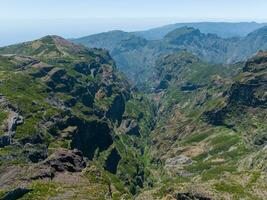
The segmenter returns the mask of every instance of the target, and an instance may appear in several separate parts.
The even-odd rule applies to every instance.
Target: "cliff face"
[[[141,160],[141,150],[136,147],[128,148],[129,143],[139,141],[141,136],[147,134],[139,124],[148,119],[145,110],[136,113],[143,116],[137,120],[135,116],[127,111],[126,107],[129,101],[133,102],[138,101],[142,104],[142,100],[137,100],[130,88],[129,84],[117,70],[114,62],[105,50],[90,49],[74,44],[58,36],[48,36],[38,40],[0,49],[0,104],[1,108],[0,137],[1,188],[3,192],[10,190],[20,183],[34,191],[26,198],[37,197],[39,193],[51,184],[58,185],[58,179],[62,182],[64,191],[77,184],[71,177],[76,176],[81,178],[80,187],[75,193],[81,192],[81,199],[85,194],[81,191],[90,183],[90,179],[94,179],[93,185],[100,194],[95,193],[95,195],[123,195],[130,196],[135,193],[139,187],[143,187],[145,182],[144,169],[144,164]],[[134,122],[139,134],[133,136],[127,133],[129,125],[125,125],[126,121]],[[12,173],[12,177],[5,178],[8,173]],[[33,175],[28,172],[28,168],[32,169]],[[97,174],[92,168],[97,167]],[[55,156],[51,162],[50,156]]]
[[[224,38],[208,31],[201,31],[186,25],[183,27],[172,28],[161,37],[156,40],[150,40],[142,38],[142,34],[138,34],[116,31],[107,32],[73,40],[74,42],[83,44],[89,47],[99,47],[108,49],[116,62],[120,70],[125,73],[127,77],[140,87],[144,87],[155,72],[155,67],[160,56],[176,53],[185,50],[189,51],[201,59],[207,62],[221,64],[232,64],[237,62],[244,61],[255,54],[260,50],[267,50],[266,27],[260,27],[247,35],[236,37],[232,37]],[[233,30],[237,31],[236,26]],[[233,28],[229,27],[228,31]]]
[[[255,198],[264,199],[264,192],[266,185],[263,181],[266,177],[266,120],[266,53],[262,52],[248,60],[245,64],[241,63],[230,67],[209,64],[187,52],[162,56],[157,66],[156,85],[152,97],[158,104],[156,125],[149,136],[149,154],[151,158],[151,171],[161,177],[156,187],[139,195],[140,199],[145,198],[152,199],[157,197],[178,199],[182,198],[195,199],[224,199]],[[231,71],[236,66],[237,72]],[[255,190],[257,186],[261,192]]]
[[[263,199],[266,195],[266,130],[267,52],[261,52],[245,63],[241,62],[233,65],[210,64],[189,51],[183,50],[158,54],[153,67],[154,72],[148,80],[147,93],[141,92],[131,86],[117,69],[107,50],[89,49],[83,46],[74,44],[58,36],[48,36],[38,40],[7,47],[0,49],[0,197],[6,199],[85,199],[89,197],[93,199]],[[210,35],[210,44],[206,36],[194,29],[187,28],[174,31],[163,39],[168,41],[168,50],[173,45],[196,45],[201,48],[216,49],[214,35]],[[140,42],[147,46],[147,42],[130,36],[128,43],[122,47],[135,52],[136,45]],[[158,40],[149,44],[153,50],[159,50]],[[115,33],[124,37],[124,33]],[[200,47],[198,41],[203,41]]]

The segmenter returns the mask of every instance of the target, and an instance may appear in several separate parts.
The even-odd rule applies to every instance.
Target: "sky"
[[[185,22],[215,21],[224,21],[235,22],[246,21],[267,22],[267,16],[266,12],[267,4],[267,0],[0,0],[0,46],[16,43],[28,40],[36,39],[48,34],[55,34],[69,38],[78,37],[100,32],[118,29],[128,31],[133,31],[147,29],[154,27],[172,23]]]

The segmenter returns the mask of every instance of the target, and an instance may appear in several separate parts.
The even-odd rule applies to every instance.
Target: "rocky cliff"
[[[145,99],[141,99],[132,93],[131,87],[125,78],[117,70],[114,62],[107,51],[94,49],[88,49],[83,46],[74,44],[58,36],[47,36],[38,40],[7,47],[0,49],[0,105],[1,109],[0,118],[0,164],[1,194],[9,195],[8,191],[15,189],[20,185],[27,189],[23,198],[28,199],[37,199],[43,196],[48,198],[64,196],[65,199],[86,198],[87,194],[100,198],[111,198],[117,196],[130,196],[135,193],[147,183],[141,151],[143,143],[141,138],[146,136],[150,126],[143,126],[151,121],[149,107],[132,113],[127,104],[145,103]],[[138,142],[138,146],[131,145]],[[69,188],[75,188],[71,192]]]

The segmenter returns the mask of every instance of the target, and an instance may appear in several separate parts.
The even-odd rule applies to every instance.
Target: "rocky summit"
[[[222,38],[214,34],[202,33],[195,28],[183,27],[171,31],[159,40],[148,40],[135,33],[115,31],[81,39],[74,42],[108,48],[109,52],[103,49],[89,48],[57,36],[48,36],[32,41],[0,48],[0,199],[7,200],[20,199],[24,200],[67,199],[100,199],[175,200],[266,199],[267,181],[267,52],[261,51],[254,55],[259,49],[265,39],[264,34],[265,28],[256,31],[243,38]],[[253,47],[240,57],[240,47],[257,38]]]

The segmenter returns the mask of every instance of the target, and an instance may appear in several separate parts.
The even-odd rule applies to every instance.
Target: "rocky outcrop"
[[[247,106],[256,107],[262,107],[266,108],[267,106],[267,93],[266,95],[267,87],[267,53],[261,51],[258,55],[247,61],[246,65],[243,69],[243,73],[238,77],[238,81],[235,82],[232,87],[229,93],[229,99],[230,103],[239,102],[239,103]]]
[[[9,136],[12,137],[15,135],[15,131],[17,126],[22,124],[23,122],[23,117],[18,114],[17,112],[12,109],[10,109],[9,115],[7,123],[7,127]]]
[[[31,179],[46,179],[46,178],[50,179],[54,178],[57,174],[57,173],[66,172],[74,173],[77,172],[81,172],[86,166],[82,153],[80,151],[76,150],[58,149],[58,150],[49,156],[48,158],[34,166],[33,166],[31,170],[32,172],[30,176]]]
[[[132,119],[125,117],[127,118],[123,119],[121,124],[120,127],[123,131],[125,134],[129,135],[140,136],[141,132],[140,134],[140,128],[138,124],[137,120]]]
[[[198,194],[186,193],[179,193],[175,195],[175,199],[178,200],[211,200],[211,198],[202,196]]]
[[[179,156],[167,159],[165,162],[165,166],[171,166],[184,165],[188,165],[192,163],[192,160],[186,156],[182,155]]]
[[[12,164],[21,169],[21,173],[14,174],[10,186],[19,181],[28,184],[40,179],[43,185],[48,181],[55,182],[74,177],[77,183],[79,178],[85,179],[84,185],[88,184],[87,173],[79,173],[86,167],[83,158],[99,167],[99,173],[108,175],[92,184],[104,188],[107,184],[112,185],[114,181],[110,179],[111,173],[117,176],[119,185],[124,185],[134,190],[143,186],[144,176],[143,162],[139,157],[141,153],[137,146],[137,138],[131,135],[139,135],[138,116],[127,115],[129,122],[125,128],[126,134],[122,135],[126,141],[122,141],[119,128],[125,113],[126,102],[132,98],[131,88],[127,80],[117,70],[114,62],[107,51],[96,49],[88,49],[80,45],[76,45],[57,36],[48,36],[38,40],[3,48],[0,52],[14,52],[14,55],[7,57],[0,56],[0,91],[15,107],[3,106],[6,112],[1,116],[1,126],[5,123],[5,131],[0,130],[0,147],[12,144],[0,152],[0,167],[10,172],[9,168]],[[15,54],[27,56],[27,59],[18,57]],[[132,147],[128,149],[128,141],[132,143]],[[7,112],[10,120],[4,119]],[[127,189],[123,189],[123,193],[128,193]],[[13,88],[17,88],[15,95]],[[0,174],[7,175],[6,171]],[[23,123],[21,115],[25,118]]]
[[[18,126],[24,123],[24,118],[20,115],[15,107],[9,103],[5,96],[1,95],[0,96],[0,108],[1,108],[7,113],[8,113],[7,119],[5,121],[4,128],[3,128],[5,133],[4,135],[0,137],[0,147],[3,147],[8,145],[12,143],[12,139],[15,135],[17,126]]]
[[[244,69],[243,67],[243,72],[238,75],[235,79],[235,81],[232,85],[230,89],[223,95],[227,97],[227,99],[224,106],[216,108],[210,111],[205,112],[204,116],[211,124],[218,125],[225,125],[229,127],[234,126],[231,124],[227,124],[224,122],[228,115],[232,112],[244,112],[247,108],[256,109],[266,109],[267,107],[267,58],[267,53],[261,51],[260,53],[246,62]]]
[[[65,171],[72,172],[79,172],[86,167],[86,164],[84,160],[81,152],[77,150],[72,150],[74,151],[64,149],[60,149],[58,150],[47,158],[42,164],[44,165],[52,168],[56,170],[54,171],[61,172]]]
[[[189,157],[182,155],[180,155],[175,157],[166,159],[164,168],[167,174],[171,175],[169,176],[178,175],[184,177],[188,177],[192,175],[192,174],[184,169],[184,167],[185,167],[192,164],[194,162]]]

